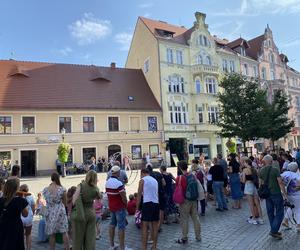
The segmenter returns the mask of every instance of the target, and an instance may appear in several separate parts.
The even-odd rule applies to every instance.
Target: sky
[[[175,25],[183,25],[189,29],[195,20],[194,13],[198,11],[206,13],[207,17],[206,21],[209,26],[209,31],[214,35],[231,40],[241,37],[249,39],[262,35],[267,23],[273,31],[273,35],[279,51],[287,55],[291,66],[300,71],[300,0],[50,0],[46,1],[36,0],[1,0],[0,5],[0,59],[13,59],[17,60],[96,65],[109,66],[111,62],[116,62],[118,67],[124,67],[126,60],[132,36],[138,16],[142,16],[157,20],[162,20]]]

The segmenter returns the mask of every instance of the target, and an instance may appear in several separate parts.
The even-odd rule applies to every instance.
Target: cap
[[[112,173],[116,173],[120,171],[120,167],[116,165],[112,167],[111,170]]]

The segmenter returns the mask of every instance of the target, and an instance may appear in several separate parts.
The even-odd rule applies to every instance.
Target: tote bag
[[[184,196],[181,184],[181,180],[182,176],[180,176],[179,179],[178,185],[176,187],[173,195],[173,199],[174,203],[179,204],[183,204],[185,200],[185,196]]]
[[[82,184],[80,184],[80,194],[76,200],[74,205],[75,205],[73,209],[72,208],[71,216],[71,220],[75,222],[85,222],[85,215],[83,206],[82,197]]]

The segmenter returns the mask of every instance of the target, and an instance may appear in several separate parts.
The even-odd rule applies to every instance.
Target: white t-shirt
[[[154,178],[150,176],[146,176],[142,178],[144,180],[143,193],[143,203],[149,202],[158,203],[159,203],[158,196],[158,183],[155,178]]]
[[[33,215],[32,206],[35,206],[35,203],[34,198],[31,194],[30,196],[26,196],[26,199],[28,203],[27,209],[28,207],[28,215],[27,217],[23,217],[21,214],[21,219],[23,223],[24,226],[31,226],[32,224],[33,219]]]

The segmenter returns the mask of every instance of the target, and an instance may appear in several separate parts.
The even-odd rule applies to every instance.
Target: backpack
[[[194,176],[193,174],[189,174],[187,177],[186,175],[187,187],[185,195],[185,198],[190,201],[195,201],[197,200],[199,195],[198,190],[198,185],[197,180]]]

